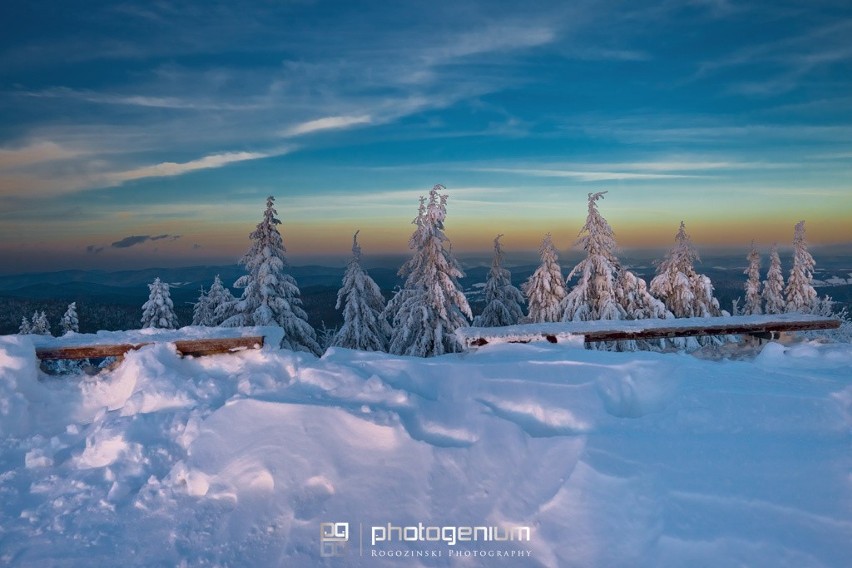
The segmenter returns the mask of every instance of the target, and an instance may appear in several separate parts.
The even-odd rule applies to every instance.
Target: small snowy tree
[[[223,285],[219,275],[215,275],[214,281],[207,294],[207,301],[209,309],[211,313],[211,326],[218,326],[235,314],[230,309],[234,304],[234,298],[230,290]]]
[[[39,312],[37,311],[33,314],[32,325],[30,333],[38,335],[51,335],[50,326],[49,322],[44,311]]]
[[[606,192],[588,193],[588,212],[586,221],[580,232],[580,237],[576,244],[580,245],[586,253],[586,258],[579,262],[567,276],[569,282],[575,275],[579,276],[578,282],[562,301],[560,305],[563,321],[614,320],[624,319],[626,314],[616,297],[615,286],[620,266],[615,255],[616,245],[611,227],[598,211],[597,201],[603,198]]]
[[[440,193],[444,186],[436,184],[430,191],[428,199],[421,197],[418,215],[413,222],[417,227],[409,241],[409,247],[415,252],[398,273],[406,278],[405,283],[388,304],[386,312],[393,321],[389,351],[396,354],[416,356],[435,356],[461,350],[462,346],[453,332],[458,328],[467,325],[472,316],[467,300],[457,280],[464,276],[459,264],[452,255],[448,239],[444,233],[444,225],[448,195]]]
[[[524,302],[523,296],[518,288],[511,284],[511,272],[502,266],[504,254],[499,239],[504,235],[500,234],[494,240],[494,256],[485,286],[485,295],[486,305],[481,314],[474,318],[474,326],[493,327],[513,325],[518,323],[523,316],[523,310],[521,306]]]
[[[551,233],[546,233],[539,250],[541,261],[540,265],[530,277],[522,286],[523,291],[527,299],[528,305],[528,313],[527,320],[532,323],[556,322],[561,320],[562,312],[559,307],[561,302],[567,294],[566,286],[558,260],[558,253],[552,241]]]
[[[200,290],[200,294],[198,299],[193,308],[193,318],[191,326],[215,326],[214,319],[214,313],[211,308],[209,296],[202,286]]]
[[[379,287],[361,266],[361,249],[357,241],[358,231],[353,235],[352,257],[343,278],[342,285],[337,296],[336,309],[343,309],[343,323],[339,331],[335,334],[332,344],[340,347],[368,351],[386,351],[388,338],[391,330],[387,320],[384,316],[386,304]]]
[[[666,308],[664,304],[649,293],[646,281],[628,270],[622,269],[619,274],[615,289],[616,297],[626,314],[626,319],[665,319],[673,316]]]
[[[700,259],[685,231],[685,223],[681,222],[674,246],[662,261],[657,262],[657,274],[650,283],[650,292],[663,301],[666,307],[676,318],[717,316],[721,314],[718,302],[713,296],[713,287],[709,278],[696,272],[693,263]]]
[[[29,319],[25,316],[23,316],[19,329],[19,334],[24,335],[32,333],[32,327]]]
[[[763,284],[763,289],[762,296],[765,303],[765,314],[779,314],[785,312],[785,305],[783,296],[784,286],[784,281],[780,257],[777,250],[777,245],[773,244],[770,254],[770,266],[767,273],[767,277]]]
[[[62,333],[66,334],[70,332],[79,332],[79,321],[76,309],[76,302],[72,302],[68,307],[61,320]]]
[[[793,243],[793,264],[785,291],[786,311],[808,313],[814,311],[818,306],[817,293],[812,285],[815,262],[812,256],[808,251],[805,236],[805,221],[803,220],[796,224]]]
[[[170,289],[169,284],[163,282],[157,277],[154,282],[148,285],[150,292],[148,301],[142,307],[143,314],[141,319],[142,327],[147,328],[174,329],[178,327],[178,322],[174,310],[173,302],[170,297]]]
[[[249,273],[237,280],[233,286],[243,289],[242,296],[228,305],[223,311],[233,310],[233,315],[223,322],[222,326],[260,326],[277,325],[285,329],[281,347],[297,351],[305,351],[319,356],[321,352],[314,330],[307,321],[307,315],[301,306],[300,291],[295,279],[285,272],[287,265],[283,240],[277,227],[281,222],[274,207],[274,196],[268,196],[263,219],[250,235],[252,245],[240,261]]]
[[[752,246],[747,258],[749,262],[748,268],[744,272],[748,277],[745,287],[745,305],[742,313],[745,315],[756,315],[763,314],[761,296],[760,267],[760,254],[756,249],[752,240]]]

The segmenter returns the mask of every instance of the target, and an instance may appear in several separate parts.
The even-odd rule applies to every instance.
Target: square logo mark
[[[321,557],[340,557],[345,555],[346,548],[349,538],[349,523],[345,522],[324,522],[320,524],[320,553]]]

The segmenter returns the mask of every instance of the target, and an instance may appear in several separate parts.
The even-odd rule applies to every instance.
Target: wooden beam
[[[36,357],[41,360],[70,359],[82,359],[95,358],[118,357],[124,356],[128,352],[132,350],[137,350],[150,343],[142,343],[138,344],[109,344],[85,346],[77,346],[46,348],[36,348]]]
[[[586,342],[592,342],[626,340],[638,340],[715,335],[764,334],[773,332],[808,331],[826,329],[837,329],[840,325],[840,320],[823,320],[819,321],[782,322],[766,324],[726,324],[706,325],[698,327],[680,327],[648,329],[642,330],[597,331],[584,333]]]
[[[248,336],[250,337],[228,338],[217,338],[175,341],[174,343],[179,353],[185,356],[204,356],[208,355],[230,353],[250,349],[258,349],[263,347],[264,343],[264,336]]]
[[[250,349],[258,349],[264,345],[264,336],[250,336],[248,337],[226,338],[209,338],[174,341],[177,351],[183,356],[201,356],[228,353]],[[135,344],[104,344],[85,346],[77,346],[42,348],[36,348],[36,357],[41,360],[102,358],[109,357],[120,357],[132,350],[137,350],[151,342]]]
[[[504,328],[461,328],[455,333],[469,347],[479,347],[493,342],[522,343],[541,341],[553,343],[573,337],[583,337],[585,342],[629,340],[642,340],[713,335],[754,335],[762,337],[777,337],[778,333],[838,328],[841,324],[840,319],[798,314],[782,314],[758,316],[737,316],[706,318],[688,318],[661,320],[597,321],[536,324],[521,324]]]

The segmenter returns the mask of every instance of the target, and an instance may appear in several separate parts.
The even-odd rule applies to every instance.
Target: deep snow
[[[25,566],[782,566],[847,566],[852,547],[852,345],[805,342],[791,346],[769,343],[753,360],[709,361],[682,354],[596,352],[584,350],[579,343],[486,346],[475,352],[424,359],[332,349],[322,358],[273,349],[182,360],[166,342],[129,353],[121,367],[97,377],[51,377],[38,372],[31,337],[0,336],[0,565]],[[531,526],[531,541],[503,543],[397,543],[370,547],[371,526],[422,524],[440,526]],[[350,541],[343,558],[320,557],[321,522],[350,522]],[[450,550],[529,552],[525,558],[447,556]],[[371,551],[442,551],[432,558],[374,558]]]

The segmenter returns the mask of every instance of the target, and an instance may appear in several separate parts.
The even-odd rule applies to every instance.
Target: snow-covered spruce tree
[[[805,236],[805,221],[803,220],[795,225],[793,244],[793,263],[785,291],[786,311],[808,313],[814,311],[818,306],[817,293],[812,285],[815,262],[812,256],[808,251]]]
[[[744,272],[748,277],[745,287],[745,305],[742,312],[745,315],[758,315],[763,313],[762,306],[760,272],[760,267],[761,261],[759,252],[756,249],[752,240],[752,246],[747,258],[749,262],[748,268]]]
[[[490,327],[507,326],[517,324],[523,316],[522,306],[524,299],[519,289],[512,284],[510,271],[502,266],[504,254],[499,239],[504,235],[500,234],[494,240],[494,255],[491,268],[488,275],[485,286],[485,295],[486,305],[481,314],[475,317],[473,322],[475,326]]]
[[[560,305],[563,321],[616,320],[624,319],[626,314],[624,310],[617,300],[615,290],[616,281],[620,267],[615,255],[616,245],[611,227],[598,211],[597,201],[603,198],[606,192],[588,193],[588,212],[585,224],[579,233],[580,237],[576,243],[586,252],[586,258],[579,262],[568,275],[566,280],[570,281],[575,275],[579,277],[577,283],[562,301]]]
[[[343,324],[334,337],[332,344],[340,347],[368,351],[386,351],[391,329],[384,315],[386,304],[379,287],[361,266],[361,248],[357,240],[359,230],[353,235],[352,258],[349,262],[337,298],[335,309],[343,309]]]
[[[199,298],[193,307],[193,317],[191,326],[216,326],[213,322],[214,314],[211,308],[208,294],[201,286]]]
[[[23,316],[19,329],[19,334],[24,335],[32,333],[32,327],[29,319],[25,316]]]
[[[251,244],[249,249],[239,262],[249,272],[237,280],[233,286],[243,289],[242,296],[227,306],[234,314],[222,322],[222,326],[262,326],[277,325],[285,329],[281,347],[292,350],[309,352],[319,356],[321,351],[316,339],[316,333],[307,320],[307,315],[301,306],[300,291],[295,279],[285,272],[287,265],[283,240],[277,226],[281,221],[276,218],[277,212],[274,207],[274,196],[268,196],[263,219],[250,235]]]
[[[666,308],[664,304],[649,292],[645,280],[628,270],[622,268],[619,273],[615,288],[616,298],[626,314],[626,319],[665,319],[673,316]]]
[[[51,335],[50,326],[49,322],[44,311],[39,312],[37,311],[33,314],[31,330],[30,333],[38,335]]]
[[[218,326],[229,318],[234,315],[230,309],[234,304],[234,297],[229,289],[223,285],[219,275],[215,275],[214,281],[207,294],[207,300],[209,308],[211,312],[211,326]]]
[[[67,309],[62,318],[60,323],[63,335],[72,332],[79,332],[79,321],[76,309],[76,302],[73,302],[68,305]]]
[[[553,243],[551,234],[547,232],[539,248],[541,264],[522,286],[523,291],[527,299],[528,307],[527,321],[534,323],[557,322],[561,320],[562,312],[559,307],[561,302],[567,294],[566,286],[558,260],[558,253]]]
[[[418,216],[413,222],[416,228],[409,241],[409,247],[415,252],[399,271],[399,275],[406,278],[403,288],[398,291],[388,304],[386,313],[392,321],[392,332],[389,344],[389,351],[395,354],[415,356],[434,356],[461,350],[461,345],[454,333],[457,328],[467,325],[472,316],[467,300],[457,281],[464,275],[459,264],[451,253],[449,242],[444,232],[444,222],[446,215],[447,194],[439,193],[445,186],[435,185],[430,191],[428,199],[421,198]]]
[[[657,274],[650,283],[650,292],[663,301],[666,307],[676,318],[721,316],[718,301],[713,296],[713,287],[709,278],[696,272],[693,264],[699,257],[685,230],[685,223],[681,222],[674,246],[662,261],[657,262]]]
[[[780,257],[777,250],[777,245],[773,244],[770,254],[770,266],[767,273],[767,277],[763,284],[763,288],[762,297],[764,301],[764,310],[766,314],[779,314],[784,312],[785,308],[785,304],[783,295],[784,287],[784,281]]]
[[[148,301],[142,307],[143,314],[141,319],[142,327],[147,328],[174,329],[178,328],[178,321],[174,309],[173,303],[170,297],[169,284],[163,282],[157,277],[154,282],[148,285],[150,292]]]

